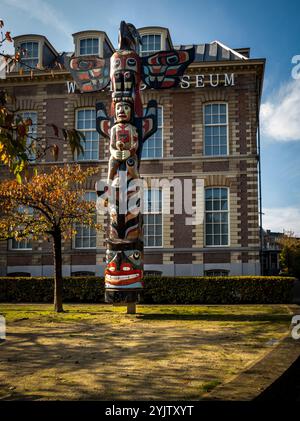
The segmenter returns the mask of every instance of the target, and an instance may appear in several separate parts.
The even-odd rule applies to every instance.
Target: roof
[[[194,46],[195,48],[195,58],[194,62],[220,61],[224,61],[229,60],[227,61],[242,60],[248,60],[248,58],[237,51],[230,48],[220,42],[216,40],[210,43],[201,44],[195,45],[181,45],[173,47],[177,50],[182,49],[186,49],[190,48]]]

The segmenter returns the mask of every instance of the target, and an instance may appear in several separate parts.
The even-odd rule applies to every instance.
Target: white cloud
[[[61,32],[64,36],[71,37],[72,29],[65,20],[65,16],[56,9],[43,0],[3,0],[8,6],[19,9],[25,12],[27,17],[33,18],[37,20],[47,26],[51,26],[53,28],[57,31]]]
[[[300,208],[292,207],[283,207],[279,208],[264,208],[263,211],[264,215],[263,216],[263,229],[269,229],[276,232],[283,232],[283,230],[288,231],[292,231],[298,236],[300,236]]]
[[[262,134],[276,141],[291,141],[300,140],[300,79],[297,79],[283,85],[269,100],[261,105],[261,113],[260,111]]]

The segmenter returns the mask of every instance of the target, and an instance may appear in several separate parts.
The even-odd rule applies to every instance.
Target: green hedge
[[[292,294],[295,278],[287,277],[268,277],[248,276],[232,277],[198,277],[190,278],[186,277],[166,278],[153,278],[145,282],[146,286],[144,293],[145,302],[150,303],[202,304],[230,304],[247,303],[251,304],[260,303],[292,303]]]
[[[168,277],[146,276],[142,302],[152,304],[213,304],[262,303],[271,304],[292,302],[292,294],[295,278],[289,277],[266,277],[252,276],[230,277]],[[53,279],[48,277],[23,278],[13,277],[0,277],[0,302],[53,302]],[[63,298],[64,302],[73,302],[100,303],[104,301],[104,282],[102,277],[64,277]]]

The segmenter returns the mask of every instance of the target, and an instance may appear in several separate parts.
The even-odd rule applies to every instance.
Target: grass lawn
[[[290,310],[284,305],[204,306],[153,305],[137,306],[138,315],[125,315],[125,308],[105,305],[72,304],[64,305],[66,312],[61,314],[52,313],[52,305],[38,304],[0,304],[0,314],[6,317],[7,331],[7,341],[0,343],[0,399],[52,400],[56,399],[91,400],[197,400],[221,384],[230,380],[274,349],[280,340],[288,334],[291,317]]]

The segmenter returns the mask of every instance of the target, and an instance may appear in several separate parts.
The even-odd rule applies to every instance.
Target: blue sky
[[[300,236],[300,70],[298,79],[293,79],[291,74],[294,64],[290,63],[293,57],[298,54],[300,64],[300,31],[299,27],[300,5],[299,1],[253,0],[247,2],[223,0],[198,1],[190,0],[152,0],[148,2],[108,0],[88,0],[84,2],[76,0],[0,0],[0,16],[5,22],[7,30],[11,30],[13,36],[30,33],[44,34],[58,51],[73,51],[71,33],[86,29],[103,29],[116,46],[119,21],[124,20],[134,23],[136,27],[155,25],[168,27],[174,44],[194,44],[212,41],[216,39],[233,48],[242,47],[251,47],[251,57],[265,57],[267,61],[261,116],[262,170],[264,227],[275,230],[291,229]]]

